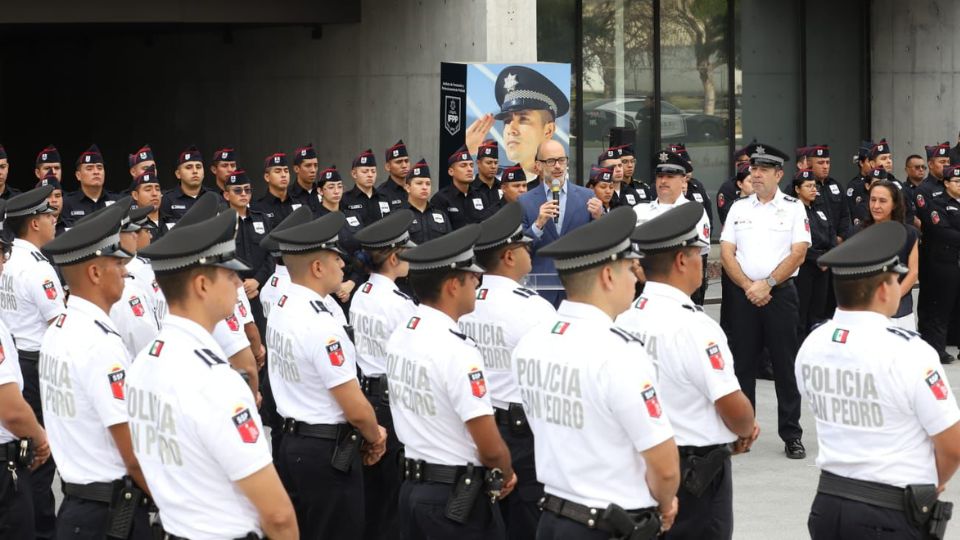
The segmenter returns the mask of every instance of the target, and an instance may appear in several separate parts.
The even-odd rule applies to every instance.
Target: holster
[[[130,477],[125,476],[122,480],[116,482],[113,499],[109,506],[106,537],[116,539],[125,540],[130,537],[135,514],[137,507],[143,504],[144,492],[134,483]]]
[[[349,472],[359,452],[364,440],[359,430],[355,428],[350,427],[344,436],[340,437],[331,458],[331,466],[335,469],[345,473]]]
[[[473,464],[468,464],[464,473],[455,482],[445,508],[445,516],[455,522],[466,525],[480,494],[484,491],[484,483],[481,476]]]
[[[701,497],[714,480],[723,469],[727,457],[731,455],[731,451],[727,445],[722,445],[701,456],[691,454],[684,457],[681,463],[682,475],[682,485],[687,491],[696,497]]]
[[[532,433],[522,404],[518,403],[510,403],[508,409],[508,413],[510,424],[510,431],[517,436],[528,436]]]
[[[611,530],[614,540],[648,540],[656,538],[660,534],[661,522],[659,514],[655,512],[645,512],[634,518],[625,510],[617,504],[611,503],[605,510],[601,519]]]
[[[938,495],[934,484],[914,484],[906,486],[904,493],[904,510],[909,521],[919,529],[926,532],[930,537],[940,540],[944,538],[947,522],[951,519],[953,503],[937,500]]]

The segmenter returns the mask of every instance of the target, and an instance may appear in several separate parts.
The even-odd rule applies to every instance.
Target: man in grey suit
[[[532,274],[557,274],[552,259],[538,257],[537,252],[563,235],[603,215],[602,202],[588,189],[567,181],[567,171],[568,159],[564,146],[556,140],[549,140],[542,143],[538,150],[537,161],[542,181],[538,186],[521,196],[518,200],[523,208],[523,223],[524,233],[534,239],[532,244],[533,256]],[[556,307],[565,296],[561,286],[556,290],[539,290],[539,294],[552,303]],[[553,188],[557,191],[558,201],[554,201]]]

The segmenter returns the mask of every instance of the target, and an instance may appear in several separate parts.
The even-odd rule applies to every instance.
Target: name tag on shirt
[[[265,230],[264,225],[262,222],[253,222],[253,226],[254,230],[257,234],[264,234]]]
[[[835,195],[839,195],[840,193],[839,187],[835,184],[830,184],[829,187],[831,192]]]
[[[379,207],[382,214],[386,214],[390,212],[390,207],[389,203],[384,201],[380,201],[379,203]]]
[[[186,206],[184,205],[180,205],[174,204],[170,206],[172,210],[185,210],[186,208]]]
[[[116,201],[108,200],[106,201],[105,202],[105,206],[110,206],[114,204],[115,202]]]
[[[484,206],[483,205],[483,201],[479,198],[473,198],[472,200],[474,208],[477,210],[483,210]]]
[[[628,204],[633,205],[637,204],[635,197],[631,194],[627,194],[626,193],[625,198],[628,203]]]
[[[295,211],[301,207],[302,205],[298,203],[296,203],[291,205],[291,209],[294,211]]]
[[[826,221],[827,219],[827,218],[823,212],[819,210],[816,211],[816,212],[818,216],[819,216],[821,220]]]
[[[432,213],[435,222],[439,224],[441,224],[445,222],[444,217],[442,214],[438,213],[434,213],[433,215]]]
[[[358,218],[353,216],[348,216],[346,219],[347,223],[351,226],[356,227],[360,225]]]

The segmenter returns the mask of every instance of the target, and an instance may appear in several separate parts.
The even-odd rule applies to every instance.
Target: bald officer
[[[937,496],[952,477],[960,461],[960,411],[936,352],[913,332],[899,328],[889,319],[897,311],[901,295],[898,278],[908,270],[897,257],[908,236],[903,225],[895,221],[872,225],[818,259],[818,263],[832,269],[838,307],[834,318],[811,332],[798,353],[795,373],[801,391],[806,397],[816,421],[819,452],[816,463],[821,470],[820,481],[807,524],[812,539],[862,538],[866,531],[881,531],[893,538],[944,538],[946,523],[950,518],[952,504],[937,500]]]
[[[678,206],[639,226],[631,238],[644,256],[642,262],[646,283],[643,293],[628,310],[618,316],[617,324],[641,337],[657,369],[664,406],[670,411],[681,458],[682,484],[678,493],[679,511],[674,527],[664,536],[672,539],[733,538],[732,473],[730,455],[748,450],[759,433],[752,406],[740,388],[734,370],[734,361],[721,328],[713,319],[692,303],[690,295],[698,289],[702,276],[699,250],[710,241],[699,225],[702,214],[696,204]]]
[[[459,331],[457,320],[473,310],[482,268],[475,264],[473,247],[480,233],[479,225],[472,224],[405,252],[400,257],[410,265],[409,283],[421,303],[412,317],[392,333],[386,347],[386,370],[392,401],[391,412],[399,440],[405,445],[404,480],[399,499],[400,539],[434,538],[505,539],[503,521],[495,501],[508,495],[517,484],[508,448],[498,432],[483,370],[483,359],[474,341]]]
[[[670,528],[676,515],[679,477],[678,453],[669,419],[659,400],[655,369],[639,338],[615,325],[614,318],[628,308],[637,281],[634,270],[639,254],[633,250],[630,237],[635,225],[635,213],[627,208],[617,208],[599,220],[579,228],[542,249],[541,256],[553,258],[567,294],[555,317],[526,333],[511,355],[527,419],[533,431],[537,461],[537,476],[546,489],[536,538],[547,540],[569,538],[606,540],[612,537],[649,539]]]

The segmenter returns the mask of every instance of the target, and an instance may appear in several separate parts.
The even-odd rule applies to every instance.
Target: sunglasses
[[[248,186],[246,187],[233,187],[231,188],[231,192],[236,195],[245,194],[251,194],[252,192],[252,188]]]

